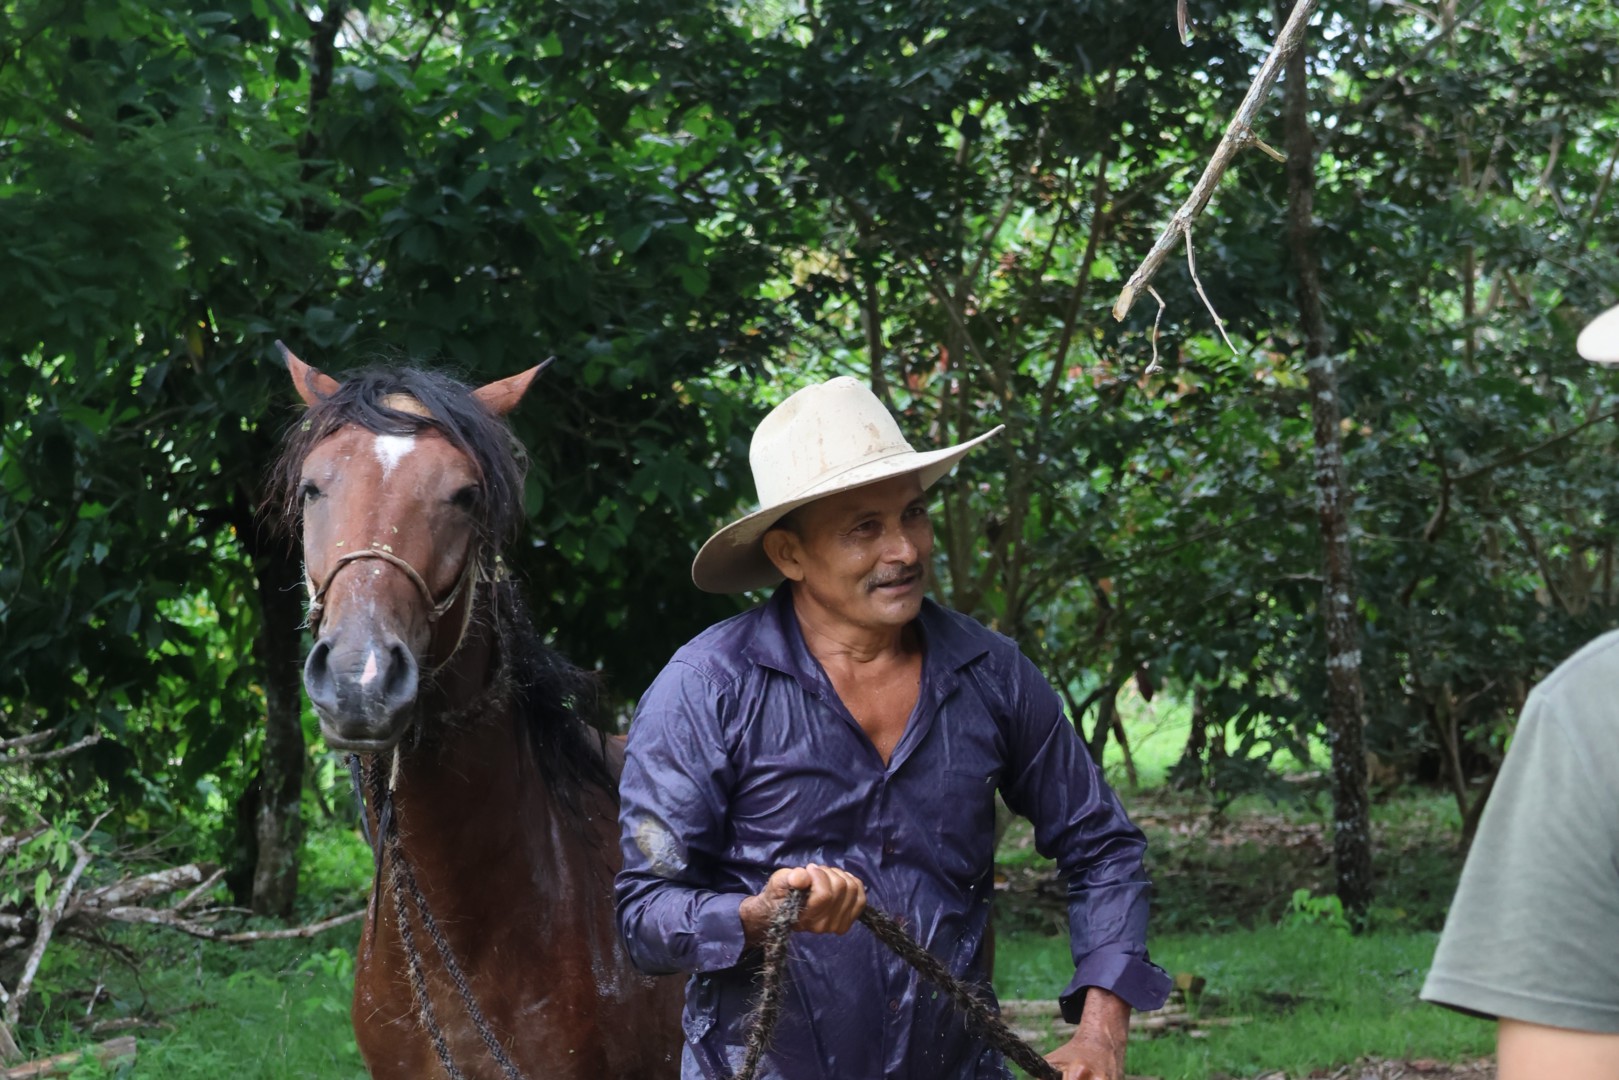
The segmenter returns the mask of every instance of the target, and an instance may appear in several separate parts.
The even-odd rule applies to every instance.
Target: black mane
[[[347,373],[337,391],[313,404],[286,435],[282,451],[271,472],[265,507],[280,526],[296,537],[301,509],[299,494],[303,461],[316,444],[351,423],[377,434],[413,435],[432,428],[469,457],[478,472],[482,495],[474,514],[483,566],[494,567],[502,545],[513,538],[524,518],[522,503],[527,457],[505,422],[488,411],[463,383],[445,375],[414,368],[387,366]],[[592,724],[598,714],[599,680],[544,644],[514,582],[505,579],[485,586],[480,599],[484,617],[494,623],[505,677],[512,682],[516,716],[528,735],[543,780],[570,807],[577,809],[576,790],[581,781],[614,792],[617,786],[606,763],[604,734]],[[384,400],[395,394],[410,395],[428,411],[426,417],[387,406]],[[417,731],[416,738],[435,738],[439,733]]]

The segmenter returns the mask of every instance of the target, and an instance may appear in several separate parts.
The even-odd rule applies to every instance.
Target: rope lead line
[[[792,929],[801,915],[808,895],[806,890],[792,889],[777,907],[768,923],[763,951],[762,979],[757,1002],[749,1023],[745,1060],[737,1080],[754,1080],[764,1052],[768,1047],[781,1012],[787,947]]]
[[[1037,1080],[1062,1080],[1062,1073],[1014,1033],[985,1002],[975,988],[955,977],[938,959],[924,949],[893,918],[868,906],[858,918],[880,941],[924,977],[939,987],[962,1010],[968,1030],[983,1037],[990,1045]],[[786,943],[801,912],[808,892],[793,889],[773,915],[766,933],[763,967],[757,1005],[750,1019],[747,1040],[747,1057],[735,1080],[755,1080],[762,1055],[769,1043],[781,1011],[781,986],[785,972]]]
[[[381,893],[386,872],[401,944],[408,962],[407,974],[420,1021],[449,1080],[465,1080],[465,1074],[456,1066],[432,1003],[423,961],[410,924],[409,907],[414,905],[418,917],[453,984],[467,1014],[490,1055],[509,1080],[527,1080],[502,1047],[476,1003],[470,984],[436,921],[411,868],[396,827],[391,786],[383,780],[383,771],[374,754],[369,767],[373,806],[378,809],[379,822],[375,846],[377,877],[373,887],[373,925],[377,918],[376,902]]]

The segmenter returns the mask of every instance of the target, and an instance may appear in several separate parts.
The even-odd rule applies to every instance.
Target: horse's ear
[[[553,357],[524,372],[483,386],[473,391],[472,395],[496,416],[503,416],[515,408],[529,388],[536,376],[552,363]]]
[[[296,391],[307,406],[313,406],[338,391],[340,385],[336,380],[301,360],[278,339],[275,344],[288,368]]]

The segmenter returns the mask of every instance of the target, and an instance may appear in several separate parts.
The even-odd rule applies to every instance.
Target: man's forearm
[[[1082,1015],[1076,1032],[1095,1045],[1112,1049],[1122,1061],[1128,1036],[1128,1026],[1131,1008],[1123,999],[1110,991],[1097,987],[1087,989]]]
[[[1559,1080],[1619,1080],[1619,1034],[1603,1034],[1550,1027],[1502,1018],[1498,1031],[1498,1067],[1500,1080],[1539,1080],[1544,1077],[1555,1077]]]
[[[1123,1073],[1130,1007],[1123,999],[1105,989],[1090,986],[1086,991],[1080,1022],[1070,1040],[1047,1057],[1048,1061],[1060,1070],[1065,1080],[1123,1080]]]

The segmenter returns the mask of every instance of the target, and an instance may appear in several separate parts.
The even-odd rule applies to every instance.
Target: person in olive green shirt
[[[1425,1000],[1498,1020],[1498,1080],[1619,1080],[1619,634],[1616,630],[1593,641],[1557,669],[1531,693],[1470,852],[1422,996]],[[1595,320],[1578,339],[1581,355],[1600,363],[1619,363],[1619,307]]]

